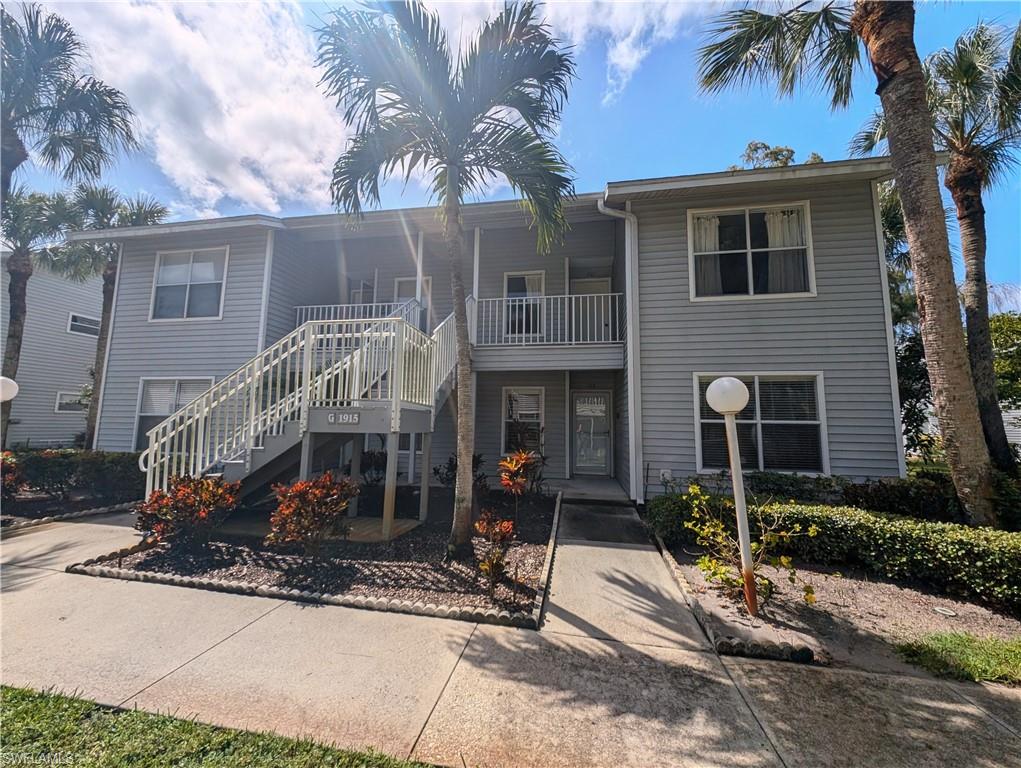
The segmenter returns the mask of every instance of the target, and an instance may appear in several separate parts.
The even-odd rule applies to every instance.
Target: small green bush
[[[783,553],[815,563],[852,566],[886,578],[922,583],[947,594],[980,601],[1021,616],[1021,534],[949,523],[922,521],[900,516],[869,512],[854,508],[790,503],[773,503],[750,510],[750,518],[761,516],[768,527],[779,516],[788,527],[796,525],[805,531],[814,526],[817,532],[813,537],[795,538],[783,543]],[[646,509],[646,521],[669,543],[683,543],[691,541],[683,525],[690,513],[683,498],[673,494],[652,499]],[[716,504],[731,505],[728,500],[717,499]],[[732,512],[726,519],[735,525]]]
[[[104,502],[115,503],[142,499],[145,494],[145,475],[138,469],[138,454],[123,452],[81,451],[77,457],[75,487],[95,498]]]
[[[868,510],[942,522],[966,522],[950,476],[937,473],[920,473],[912,478],[896,478],[860,483],[849,484],[843,488],[843,501],[848,505]]]
[[[27,451],[18,455],[18,460],[26,485],[47,494],[56,499],[66,499],[74,486],[78,452],[72,449],[45,449],[38,451]]]

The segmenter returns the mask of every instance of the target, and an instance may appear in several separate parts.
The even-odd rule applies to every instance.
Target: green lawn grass
[[[309,741],[211,726],[168,716],[107,708],[81,699],[3,687],[0,700],[0,764],[48,764],[95,768],[142,766],[146,768],[321,768],[407,768],[424,765],[395,759],[380,754],[353,752],[332,748]]]
[[[916,641],[898,644],[897,649],[907,660],[920,666],[937,675],[965,680],[1007,683],[1017,685],[1021,684],[1021,639],[1005,640],[994,638],[980,638],[964,633],[938,633],[927,635]]]

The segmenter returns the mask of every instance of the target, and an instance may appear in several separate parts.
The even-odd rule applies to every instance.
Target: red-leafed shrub
[[[348,528],[343,518],[350,500],[359,493],[359,486],[349,478],[334,480],[330,471],[313,480],[299,481],[291,485],[277,485],[273,487],[277,496],[278,506],[271,518],[271,531],[266,540],[267,544],[301,544],[306,554],[315,558],[319,555],[323,540],[331,532],[346,536]]]
[[[17,494],[24,485],[24,478],[16,456],[11,451],[4,451],[0,456],[0,478],[2,478],[2,501],[6,504],[13,503]]]
[[[196,478],[186,476],[171,478],[168,492],[156,489],[139,507],[135,526],[138,530],[155,535],[160,541],[187,546],[201,546],[207,543],[214,528],[221,524],[238,505],[240,483],[225,483],[221,478]]]
[[[486,577],[489,583],[490,594],[492,594],[506,567],[506,553],[514,533],[515,525],[513,521],[497,518],[491,510],[484,510],[475,524],[475,532],[487,540],[487,546],[482,556],[479,560],[479,569]]]

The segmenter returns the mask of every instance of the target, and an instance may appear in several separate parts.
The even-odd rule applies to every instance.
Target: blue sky
[[[252,212],[286,215],[328,211],[328,173],[349,131],[316,88],[313,30],[326,5],[283,2],[255,5],[48,3],[49,8],[68,17],[91,48],[96,74],[127,93],[138,113],[144,141],[143,151],[121,159],[103,178],[130,196],[141,191],[159,197],[181,219]],[[722,170],[736,163],[750,139],[791,146],[802,161],[814,150],[828,160],[844,159],[849,138],[878,104],[871,73],[860,74],[851,109],[832,113],[824,96],[806,92],[784,101],[763,90],[738,90],[711,97],[697,93],[695,63],[699,36],[716,7],[701,3],[600,3],[550,4],[546,9],[556,32],[576,46],[579,73],[561,127],[558,143],[576,170],[578,191],[595,191],[611,180]],[[1021,284],[1021,176],[1016,172],[986,196],[989,237],[988,268],[990,282]],[[1021,16],[1018,2],[938,2],[919,6],[916,39],[921,55],[951,44],[959,33],[981,19],[1013,27]],[[494,7],[492,0],[436,5],[451,35],[467,32]],[[389,184],[384,195],[385,207],[427,204],[426,188],[414,182],[406,188]],[[58,189],[60,181],[34,168],[20,175],[29,188]],[[509,190],[497,186],[489,199],[508,198]]]

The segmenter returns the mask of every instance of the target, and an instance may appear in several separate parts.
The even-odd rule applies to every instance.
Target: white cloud
[[[51,3],[51,8],[69,20],[89,46],[97,75],[124,91],[138,114],[146,149],[158,167],[181,192],[173,207],[183,215],[210,216],[228,199],[247,209],[276,212],[288,201],[323,210],[329,209],[329,184],[333,164],[350,132],[334,107],[318,88],[319,73],[314,66],[315,39],[297,0],[274,0],[262,3],[137,2]],[[683,20],[703,13],[707,5],[677,1],[617,2],[594,0],[587,2],[550,2],[541,8],[557,35],[579,49],[596,41],[606,41],[606,85],[603,103],[610,102],[624,89],[651,50],[681,33]],[[432,1],[454,41],[471,36],[485,18],[501,9],[503,0],[476,0],[454,3]]]
[[[328,208],[330,172],[348,132],[339,116],[317,87],[318,75],[314,66],[314,41],[297,2],[266,3],[147,3],[55,4],[51,7],[69,20],[89,46],[97,75],[125,92],[138,115],[145,142],[156,164],[184,195],[179,209],[206,216],[228,197],[245,207],[276,213],[285,200],[299,201],[318,209]]]

